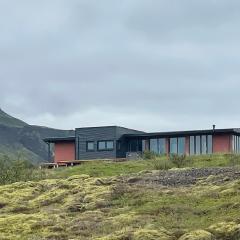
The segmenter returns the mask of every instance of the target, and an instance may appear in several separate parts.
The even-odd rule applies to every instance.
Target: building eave
[[[71,136],[69,137],[55,137],[47,138],[43,139],[44,142],[49,143],[65,142],[75,142],[75,136]]]
[[[214,129],[204,130],[199,130],[181,131],[163,132],[157,132],[138,134],[125,134],[124,137],[129,138],[141,138],[160,137],[174,137],[183,136],[198,135],[202,135],[207,134],[205,135],[214,134],[235,134],[240,135],[240,129],[236,128],[233,128],[229,129],[218,129],[212,130]]]

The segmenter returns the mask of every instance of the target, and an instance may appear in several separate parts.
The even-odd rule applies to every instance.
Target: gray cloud
[[[239,68],[240,54],[240,28],[240,2],[236,0],[207,0],[197,1],[185,0],[181,1],[175,0],[125,0],[121,1],[73,0],[32,1],[2,0],[0,4],[0,102],[4,109],[30,123],[62,128],[71,128],[83,126],[116,124],[150,131],[201,128],[210,127],[214,122],[219,127],[239,127],[237,104],[240,99],[238,92],[240,85],[240,72]]]

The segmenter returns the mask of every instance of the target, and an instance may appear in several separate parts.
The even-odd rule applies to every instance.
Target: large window
[[[106,148],[106,142],[104,141],[99,141],[98,144],[98,150],[105,150]]]
[[[110,140],[106,141],[98,141],[98,150],[101,151],[109,151],[114,149],[114,141]]]
[[[199,155],[201,154],[201,136],[196,136],[196,140],[195,144],[196,154]]]
[[[158,140],[159,152],[159,154],[166,154],[166,139],[164,138],[162,138]]]
[[[212,154],[213,152],[213,139],[212,135],[208,135],[207,138],[207,154]]]
[[[190,136],[190,155],[211,154],[212,154],[212,145],[213,147],[212,140],[212,135],[200,135],[198,136]]]
[[[195,153],[195,137],[194,136],[190,136],[190,155],[194,155]]]
[[[94,142],[92,141],[88,141],[86,146],[87,146],[86,150],[89,151],[94,151],[95,150],[94,146]]]
[[[201,138],[201,149],[202,153],[201,151],[202,154],[207,154],[207,136],[205,135],[204,134]]]
[[[185,137],[180,137],[182,138],[178,138],[178,154],[181,155],[185,154]]]
[[[142,140],[138,139],[131,139],[128,144],[128,151],[131,152],[142,152],[144,148]]]
[[[240,153],[240,136],[238,136],[238,153]]]
[[[160,138],[162,139],[150,139],[150,151],[154,152],[158,154],[165,154],[166,152],[166,143],[165,145],[166,141],[165,138]]]
[[[114,147],[114,142],[112,141],[106,141],[106,149],[108,150],[112,150]]]
[[[240,136],[233,135],[232,138],[233,139],[232,144],[233,148],[232,146],[233,150],[233,153],[240,153]]]
[[[181,155],[185,154],[185,137],[180,137],[178,138],[170,138],[170,154],[177,154]]]
[[[158,153],[158,139],[150,139],[150,151],[156,153]]]
[[[170,153],[173,154],[177,154],[178,153],[177,138],[170,138]]]

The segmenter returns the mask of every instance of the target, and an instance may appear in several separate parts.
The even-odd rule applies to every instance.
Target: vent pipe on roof
[[[216,125],[213,125],[213,131],[215,131],[216,127]]]

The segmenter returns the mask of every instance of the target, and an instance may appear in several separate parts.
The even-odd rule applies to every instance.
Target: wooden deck
[[[47,168],[49,169],[63,167],[71,167],[82,164],[95,161],[99,161],[114,162],[119,162],[128,160],[124,158],[122,158],[120,159],[104,159],[88,160],[80,160],[64,161],[60,161],[56,163],[44,163],[40,164],[40,169]]]
[[[81,161],[73,160],[75,161],[60,161],[57,163],[44,163],[40,164],[40,169],[46,168],[50,169],[53,168],[66,167],[79,165],[85,162]]]

